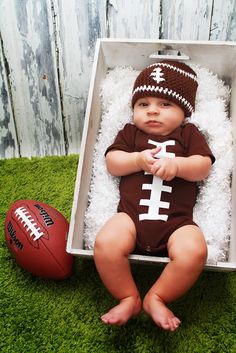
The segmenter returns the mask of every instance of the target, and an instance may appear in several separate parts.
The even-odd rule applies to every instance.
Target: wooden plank
[[[1,43],[0,44],[0,158],[6,158],[19,157],[18,145],[13,115],[10,96],[8,88],[7,74],[5,69],[4,60],[4,55],[3,55]]]
[[[56,16],[58,29],[58,41],[59,63],[61,91],[63,104],[63,114],[65,121],[65,125],[68,147],[68,153],[78,153],[80,149],[80,145],[84,119],[88,90],[96,40],[97,38],[106,36],[106,0],[101,0],[86,1],[82,0],[72,0],[68,1],[58,0],[54,2],[54,8]]]
[[[61,115],[60,98],[57,75],[57,70],[54,41],[54,30],[51,19],[51,0],[22,1],[6,0],[0,1],[0,13],[4,15],[4,21],[1,22],[1,33],[4,45],[4,53],[10,69],[10,78],[12,94],[12,99],[14,106],[15,119],[21,152],[22,156],[64,155],[65,151],[63,124]]]
[[[148,0],[144,1],[138,0],[69,0],[36,0],[32,1],[0,0],[0,29],[6,62],[10,74],[7,78],[4,68],[5,64],[4,59],[0,56],[0,128],[0,157],[11,157],[19,155],[18,150],[24,156],[39,156],[79,152],[91,70],[93,59],[95,42],[98,37],[157,38],[188,40],[194,39],[205,40],[236,40],[236,0]],[[19,141],[19,146],[17,146],[17,136]]]
[[[192,40],[208,40],[209,36],[211,21],[211,17],[213,2],[213,0],[162,0],[162,16],[163,22],[162,33],[161,37],[165,39]]]
[[[160,0],[148,0],[144,1],[130,0],[108,0],[108,36],[118,38],[159,38],[159,33],[161,24],[160,7]]]
[[[236,0],[230,0],[224,1],[218,0],[214,0],[214,4],[212,16],[212,20],[210,34],[210,40],[235,41],[236,39]]]

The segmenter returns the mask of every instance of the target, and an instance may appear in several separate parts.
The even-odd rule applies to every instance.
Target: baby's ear
[[[184,117],[183,121],[182,121],[181,126],[182,128],[185,124],[186,126],[187,121],[188,123],[187,117]]]

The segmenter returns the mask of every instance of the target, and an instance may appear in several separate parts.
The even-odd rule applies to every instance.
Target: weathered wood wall
[[[100,37],[170,39],[221,40],[236,41],[236,0],[88,0],[0,0],[0,158],[27,156],[63,155],[79,152],[87,94],[96,39]]]

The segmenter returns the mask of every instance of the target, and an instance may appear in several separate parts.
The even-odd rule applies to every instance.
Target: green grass
[[[125,352],[136,353],[236,353],[236,273],[222,273],[204,272],[192,290],[177,302],[170,306],[181,319],[182,324],[179,330],[173,333],[164,332],[154,325],[150,318],[143,313],[133,319],[125,327],[110,327],[101,323],[99,316],[115,303],[104,288],[99,279],[92,260],[76,258],[73,275],[67,280],[58,282],[46,280],[35,277],[18,267],[5,245],[3,226],[5,216],[10,204],[16,200],[29,198],[39,200],[54,206],[69,219],[72,202],[78,156],[50,157],[39,159],[16,159],[0,161],[0,189],[1,193],[0,216],[1,227],[0,236],[0,353],[75,353],[79,352],[90,353],[96,352],[105,353]],[[160,267],[152,265],[142,265],[138,264],[132,266],[133,272],[142,295],[149,288],[161,271]]]

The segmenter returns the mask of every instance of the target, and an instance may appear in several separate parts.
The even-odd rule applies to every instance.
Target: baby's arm
[[[190,181],[198,181],[202,180],[208,176],[212,163],[210,156],[193,155],[189,157],[162,158],[158,159],[151,167],[151,173],[159,177],[164,180],[168,181],[173,179],[174,177],[178,177]]]
[[[107,153],[106,157],[106,161],[107,169],[110,174],[114,176],[122,176],[127,175],[138,172],[142,170],[151,173],[151,169],[152,165],[156,162],[156,158],[154,158],[155,154],[156,154],[160,151],[161,147],[159,147],[152,149],[148,149],[141,152],[127,152],[119,150],[112,150]]]
[[[210,157],[209,156],[193,155],[194,156],[186,157],[187,158],[181,157],[176,157],[176,161],[178,165],[178,171],[176,176],[184,179],[190,181],[200,181],[206,178],[209,174],[212,165],[212,161]]]

